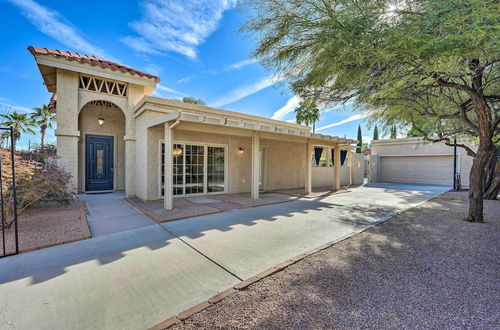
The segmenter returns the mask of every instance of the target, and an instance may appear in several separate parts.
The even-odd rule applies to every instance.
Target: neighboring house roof
[[[146,73],[140,71],[118,63],[112,62],[96,56],[91,55],[87,55],[74,52],[65,51],[29,46],[28,49],[33,55],[52,55],[58,57],[62,57],[70,61],[77,61],[80,63],[85,63],[89,64],[93,66],[98,66],[104,69],[108,69],[121,72],[148,78],[153,79],[157,82],[159,82],[160,78],[156,76]]]
[[[48,104],[48,108],[51,110],[55,110],[57,101],[57,93],[53,93]]]

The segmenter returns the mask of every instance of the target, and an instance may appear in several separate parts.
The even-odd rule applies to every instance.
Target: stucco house
[[[310,193],[313,185],[314,150],[323,149],[330,163],[321,170],[328,174],[318,184],[340,190],[342,170],[344,183],[362,183],[362,166],[354,159],[351,151],[354,140],[312,133],[305,126],[261,117],[151,96],[160,80],[159,77],[93,56],[30,46],[29,50],[35,59],[47,90],[53,94],[50,105],[56,113],[57,128],[55,132],[60,163],[72,176],[74,186],[81,192],[95,192],[124,190],[127,196],[136,196],[144,200],[157,200],[163,198],[166,210],[173,208],[173,198],[179,196],[192,196],[222,193],[235,193],[250,192],[253,198],[259,198],[259,191],[300,188]]]

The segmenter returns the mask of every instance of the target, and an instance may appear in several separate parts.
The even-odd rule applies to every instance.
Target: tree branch
[[[423,139],[427,141],[435,143],[438,142],[443,142],[447,145],[450,146],[454,146],[454,143],[452,143],[449,137],[431,138],[429,137],[427,133],[417,126],[416,126],[414,122],[412,122],[412,125],[414,129],[415,129],[423,135]],[[464,144],[461,144],[457,143],[456,146],[465,149],[468,155],[474,158],[476,157],[476,153],[469,147]]]

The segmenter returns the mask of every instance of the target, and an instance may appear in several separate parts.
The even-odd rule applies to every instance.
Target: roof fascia
[[[51,55],[35,55],[36,63],[43,65],[58,68],[101,77],[139,85],[147,86],[155,88],[157,83],[155,81],[148,78],[144,78],[136,77],[126,73],[112,71],[88,64],[84,63],[80,63],[76,60],[70,61],[63,58],[57,58]]]

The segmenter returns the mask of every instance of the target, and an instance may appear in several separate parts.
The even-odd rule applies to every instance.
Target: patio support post
[[[348,157],[349,157],[348,161],[349,167],[349,185],[352,185],[353,183],[353,166],[355,165],[354,162],[354,155],[352,151],[353,150],[348,149]]]
[[[340,168],[341,170],[340,163],[340,146],[338,143],[334,148],[334,189],[336,190],[340,190],[341,175]]]
[[[173,130],[167,121],[164,125],[164,139],[165,151],[164,174],[164,208],[167,210],[172,210],[173,208],[173,152]]]
[[[260,136],[259,132],[254,132],[252,139],[252,145],[251,166],[252,170],[251,185],[251,197],[254,199],[259,199],[259,190],[260,168],[260,154],[259,156],[260,148]]]
[[[312,145],[310,141],[308,140],[305,146],[305,194],[310,194],[312,191],[312,164],[311,159]]]

